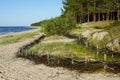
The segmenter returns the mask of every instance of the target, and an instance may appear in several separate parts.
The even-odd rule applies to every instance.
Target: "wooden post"
[[[106,65],[107,59],[107,54],[104,54],[104,71],[106,71],[107,67],[107,63]]]
[[[72,58],[71,64],[74,64],[73,56],[72,54],[71,60]]]
[[[85,56],[85,65],[88,61],[88,58],[89,57]]]
[[[80,37],[79,35],[77,39],[79,44],[81,45],[80,41]]]
[[[47,63],[49,66],[49,54],[47,54]]]
[[[104,63],[104,71],[106,71],[107,67],[107,65],[105,61]]]
[[[84,68],[87,69],[87,63],[88,59],[87,61],[87,56],[85,56]]]
[[[112,53],[112,59],[114,62],[114,55]]]
[[[112,53],[112,60],[114,60],[113,57],[114,59],[114,55]],[[112,46],[112,51],[114,51],[114,48]]]
[[[57,63],[59,67],[60,61],[60,56],[58,54],[58,58]]]
[[[88,47],[88,42],[86,42],[86,46],[88,49],[89,45]]]
[[[96,46],[97,50],[97,55],[99,55],[98,49],[99,49],[98,43]]]
[[[97,55],[98,57],[99,53],[97,50]]]
[[[114,51],[114,48],[112,46],[112,51]]]
[[[74,61],[73,58],[71,63],[74,64]]]
[[[107,54],[104,54],[104,60],[106,63],[107,59]]]

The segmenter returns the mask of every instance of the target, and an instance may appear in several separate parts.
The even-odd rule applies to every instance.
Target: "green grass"
[[[112,25],[113,21],[99,21],[97,22],[90,22],[81,24],[77,24],[77,27],[72,29],[70,33],[71,34],[73,34],[78,36],[82,33],[80,32],[83,32],[87,30],[93,30],[93,29],[97,31],[95,32],[100,31],[101,31],[103,29],[110,26],[111,23]],[[100,30],[100,29],[101,29],[101,30]]]
[[[84,28],[86,27],[87,28],[91,28],[92,26],[92,28],[96,27],[103,28],[109,26],[110,26],[111,23],[113,23],[113,21],[98,21],[96,22],[92,22],[84,23],[80,25],[79,23],[79,25]]]
[[[81,59],[79,58],[84,58],[84,56],[89,56],[93,58],[94,57],[94,53],[86,48],[75,43],[76,42],[70,43],[65,43],[59,42],[55,42],[53,43],[49,43],[43,44],[45,43],[41,44],[42,43],[38,44],[37,44],[29,49],[24,51],[24,54],[27,55],[32,54],[37,55],[39,53],[44,53],[52,55],[57,56],[64,58],[67,57],[74,58],[78,59],[77,58]]]
[[[99,21],[95,22],[91,22],[79,24],[77,24],[77,27],[72,29],[70,33],[73,34],[80,34],[80,32],[83,32],[87,30],[91,30],[99,28],[99,29],[103,29],[107,27],[107,28],[114,22],[112,21]]]
[[[113,39],[118,38],[120,37],[120,26],[114,26],[116,27],[111,27],[105,28],[105,31],[109,32],[109,33]]]
[[[86,56],[90,58],[89,59],[97,60],[99,61],[103,61],[104,59],[104,55],[99,53],[99,55],[98,55],[92,51],[87,49],[86,47],[82,46],[79,45],[74,42],[70,43],[56,42],[52,43],[41,43],[37,44],[32,47],[28,49],[24,50],[23,55],[26,55],[27,56],[32,54],[33,55],[48,54],[54,56],[56,56],[62,58],[71,58],[78,61],[84,60]],[[107,61],[119,60],[119,58],[115,58],[115,56],[113,59],[111,55],[110,55],[108,56],[107,57]]]
[[[28,38],[30,38],[38,34],[40,32],[36,31],[38,32],[32,32],[26,33],[15,35],[11,35],[5,36],[0,38],[0,45],[4,45],[12,43],[18,42],[22,40],[24,40]]]
[[[92,39],[92,38],[88,40],[87,41],[91,44],[97,47],[98,45],[98,49],[101,49],[106,47],[106,45],[109,41],[109,36],[108,35],[106,36],[101,40]]]

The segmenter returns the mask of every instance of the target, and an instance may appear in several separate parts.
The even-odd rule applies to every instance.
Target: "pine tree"
[[[63,11],[63,15],[65,15],[67,13],[72,13],[71,17],[72,16],[74,16],[76,20],[77,23],[80,23],[92,21],[108,20],[113,20],[117,19],[120,20],[120,0],[63,0],[63,4],[64,6]],[[117,11],[117,15],[116,13]]]
[[[117,19],[120,20],[120,0],[113,0],[115,5],[117,6],[115,6],[117,9]]]

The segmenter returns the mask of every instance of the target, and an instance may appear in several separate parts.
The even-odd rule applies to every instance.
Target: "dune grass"
[[[109,26],[110,26],[111,23],[113,23],[113,21],[99,21],[95,22],[90,22],[81,24],[81,26],[79,23],[80,27],[86,28],[90,28],[93,27],[91,28],[98,27],[103,28]]]
[[[39,34],[39,32],[37,30],[36,32],[32,32],[26,33],[15,35],[11,35],[5,36],[0,38],[0,45],[6,45],[12,43],[18,42],[22,40],[24,40],[28,38],[30,38],[34,36]]]
[[[97,31],[100,31],[104,29],[105,28],[109,27],[111,23],[112,25],[113,21],[99,21],[97,22],[91,22],[79,24],[77,24],[77,27],[72,29],[70,33],[71,34],[77,35],[77,36],[81,34],[83,32],[87,30],[93,30],[93,29]]]
[[[77,42],[68,43],[58,42],[54,42],[52,43],[41,43],[37,44],[34,46],[28,49],[23,52],[25,56],[26,55],[32,54],[36,55],[41,54],[47,54],[62,57],[60,58],[64,58],[69,57],[67,58],[81,59],[85,57],[86,56],[90,56],[88,57],[94,58],[94,54],[96,54],[86,48],[77,44],[75,43]]]
[[[85,60],[86,57],[90,60],[104,61],[104,55],[102,54],[97,55],[97,54],[83,46],[76,44],[76,42],[68,43],[58,42],[55,42],[51,43],[41,43],[37,44],[32,47],[30,47],[30,48],[23,51],[23,55],[27,56],[32,55],[37,55],[35,56],[40,55],[42,54],[55,56],[61,58],[70,58],[74,60],[81,61]],[[113,59],[111,55],[107,55],[107,61],[119,60],[120,59],[116,57],[114,58]]]
[[[109,32],[110,36],[111,34],[112,39],[119,38],[120,36],[120,25],[118,26],[105,28],[106,31]]]

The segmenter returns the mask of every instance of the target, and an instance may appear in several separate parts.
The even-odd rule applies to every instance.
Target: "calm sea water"
[[[0,26],[0,34],[4,34],[17,32],[27,31],[28,30],[34,29],[36,28],[32,28],[27,26]]]

